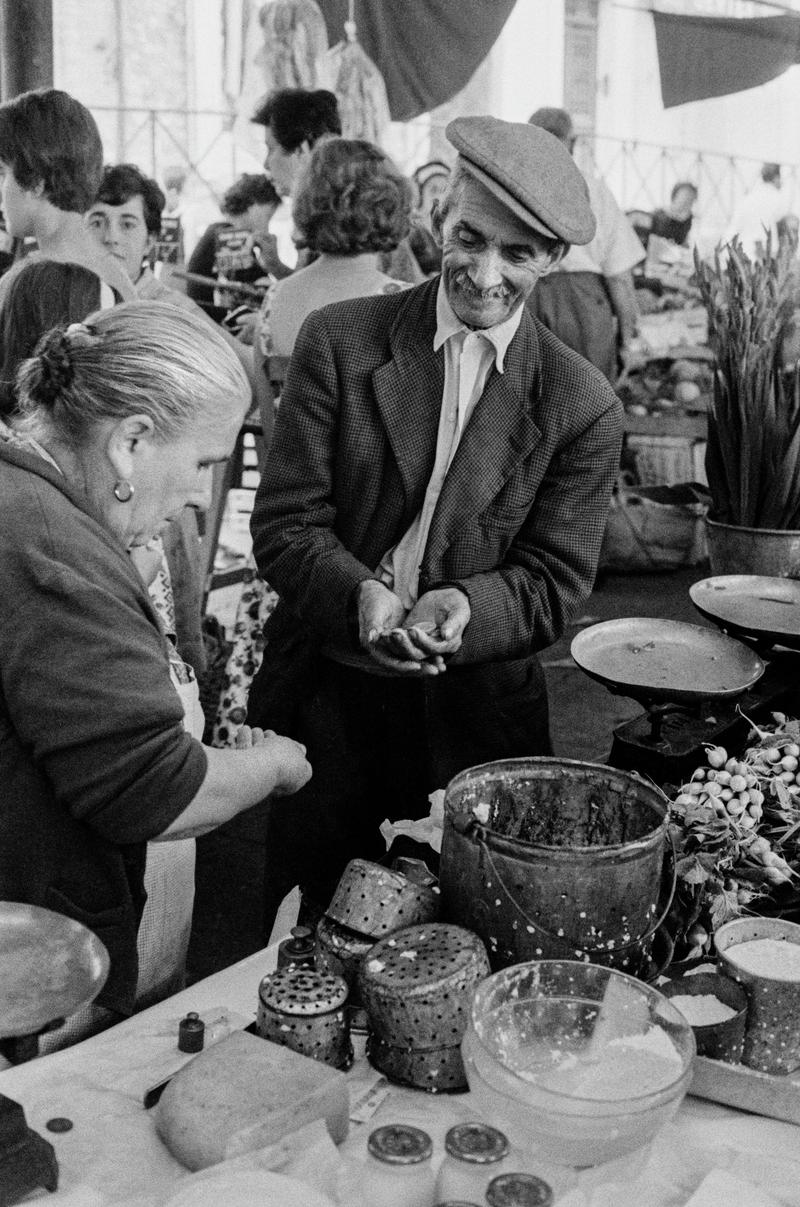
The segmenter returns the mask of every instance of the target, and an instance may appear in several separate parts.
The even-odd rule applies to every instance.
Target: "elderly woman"
[[[201,835],[268,796],[294,793],[311,775],[301,745],[275,734],[245,731],[240,750],[205,749],[184,727],[184,708],[170,678],[170,652],[130,550],[145,546],[182,507],[207,505],[213,465],[229,456],[250,394],[237,358],[202,318],[160,303],[126,303],[46,336],[20,371],[18,389],[22,417],[0,435],[0,597],[4,624],[0,625],[0,781],[2,785],[3,841],[0,845],[0,897],[54,909],[86,924],[106,943],[111,969],[86,1031],[134,1011],[140,981],[150,975],[137,958],[137,933],[143,909],[146,844]]]
[[[256,380],[266,380],[270,356],[290,356],[303,321],[313,311],[329,303],[407,288],[406,282],[395,280],[380,270],[380,255],[391,252],[409,232],[412,200],[412,187],[386,154],[368,141],[329,137],[315,145],[299,178],[292,214],[301,246],[318,255],[310,265],[271,286],[263,304],[255,347]],[[223,745],[233,740],[246,715],[249,688],[263,651],[262,628],[277,598],[259,577],[251,560],[237,615],[234,646],[230,657],[213,739]],[[264,417],[265,434],[269,437],[270,413]]]

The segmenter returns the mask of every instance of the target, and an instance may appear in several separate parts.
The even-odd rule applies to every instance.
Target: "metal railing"
[[[161,181],[165,168],[179,165],[185,168],[191,187],[217,201],[221,193],[242,171],[253,170],[258,138],[253,139],[250,150],[236,142],[237,125],[234,113],[210,109],[134,108],[121,109],[93,105],[110,159],[132,161]],[[697,208],[707,228],[725,229],[740,198],[758,177],[761,161],[745,157],[598,135],[580,137],[575,155],[582,164],[590,164],[608,184],[623,210],[652,210],[668,202],[672,186],[679,180],[690,180],[700,191]],[[408,124],[400,137],[392,137],[393,150],[400,167],[409,173],[429,156],[430,140],[436,129],[426,118]],[[800,164],[783,166],[784,188],[800,203]]]

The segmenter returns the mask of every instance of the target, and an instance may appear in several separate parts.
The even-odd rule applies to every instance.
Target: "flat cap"
[[[445,135],[458,152],[466,170],[523,222],[539,233],[574,244],[586,244],[594,237],[596,229],[595,217],[590,205],[586,183],[566,146],[545,130],[527,123],[512,123],[489,116],[468,116],[454,119],[446,126]]]

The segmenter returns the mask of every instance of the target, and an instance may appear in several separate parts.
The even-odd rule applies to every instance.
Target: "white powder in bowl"
[[[727,1020],[734,1016],[738,1011],[719,1000],[714,994],[699,994],[697,995],[674,995],[669,998],[672,1005],[681,1012],[686,1020],[693,1026],[709,1025]]]
[[[725,957],[738,968],[753,975],[769,977],[789,981],[800,981],[800,945],[784,939],[757,939],[747,941],[726,949]]]
[[[545,1088],[584,1099],[601,1100],[623,1100],[661,1091],[674,1083],[682,1072],[682,1060],[670,1038],[659,1027],[650,1027],[646,1033],[617,1037],[599,1048],[588,1047],[577,1053],[567,1053],[556,1050],[539,1052],[536,1067],[521,1067],[509,1062],[509,1066],[521,1077]]]

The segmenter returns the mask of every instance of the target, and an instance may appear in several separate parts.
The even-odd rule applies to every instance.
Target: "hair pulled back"
[[[90,316],[85,322],[47,332],[18,372],[17,391],[25,430],[48,430],[75,448],[90,442],[93,432],[105,422],[139,414],[150,416],[156,439],[166,443],[190,427],[225,417],[249,398],[250,388],[238,359],[219,334],[203,318],[165,303],[140,301],[118,305]]]

